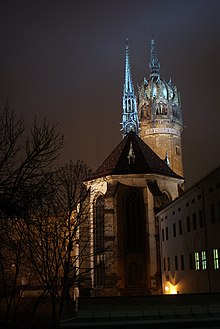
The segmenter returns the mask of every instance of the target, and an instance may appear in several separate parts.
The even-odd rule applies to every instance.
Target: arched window
[[[145,232],[143,212],[143,201],[141,197],[137,191],[132,189],[126,193],[125,198],[125,253],[136,253],[143,252],[145,244],[144,241],[144,232]]]
[[[103,196],[99,196],[96,200],[94,204],[94,232],[93,230],[94,238],[94,283],[95,287],[102,286],[104,285],[105,268],[104,261],[104,198]]]

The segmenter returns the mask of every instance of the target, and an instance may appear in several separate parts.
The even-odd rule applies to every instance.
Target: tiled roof
[[[165,175],[178,178],[182,178],[171,170],[171,168],[141,139],[133,132],[130,132],[118,145],[113,151],[100,166],[92,175],[89,179],[93,179],[110,175],[140,174],[149,173],[153,173],[158,174]]]

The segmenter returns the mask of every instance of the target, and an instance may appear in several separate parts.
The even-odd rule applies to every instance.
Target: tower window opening
[[[176,149],[176,155],[180,155],[180,146],[176,146],[175,151]]]
[[[167,115],[168,111],[167,109],[167,105],[162,102],[160,102],[156,104],[156,115]]]

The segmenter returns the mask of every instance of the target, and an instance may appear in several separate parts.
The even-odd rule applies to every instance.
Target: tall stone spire
[[[153,38],[153,36],[152,35],[151,42],[150,55],[150,59],[149,66],[151,70],[151,72],[150,76],[160,75],[159,74],[160,68],[160,64],[157,57],[156,51],[155,42]]]
[[[123,103],[122,124],[122,133],[124,138],[130,131],[134,131],[138,136],[139,134],[139,123],[138,119],[137,102],[132,81],[130,62],[129,53],[128,39],[126,39],[126,48],[125,69],[125,78],[123,94]]]

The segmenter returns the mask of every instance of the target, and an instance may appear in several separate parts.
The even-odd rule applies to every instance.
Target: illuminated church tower
[[[181,134],[183,127],[180,98],[177,87],[172,84],[171,80],[168,82],[160,76],[160,64],[157,57],[154,39],[152,37],[151,42],[150,59],[149,66],[151,71],[149,79],[144,78],[142,85],[138,87],[138,109],[140,124],[140,136],[143,141],[150,146],[152,150],[169,164],[172,170],[179,175],[183,176],[182,154],[181,143]]]
[[[135,132],[138,136],[139,134],[139,123],[138,119],[137,102],[133,84],[132,79],[131,71],[129,54],[128,39],[126,39],[126,49],[125,70],[125,80],[123,94],[123,103],[122,124],[122,133],[124,138],[130,131],[131,131]]]

